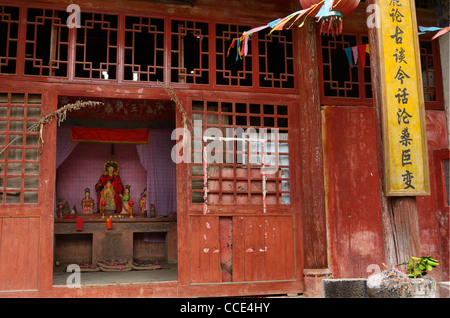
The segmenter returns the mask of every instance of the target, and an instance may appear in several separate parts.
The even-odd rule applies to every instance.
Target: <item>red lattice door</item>
[[[48,167],[53,162],[49,159],[50,151],[47,147],[45,153],[39,156],[39,129],[31,132],[30,128],[42,117],[45,94],[38,92],[10,91],[0,88],[0,253],[2,261],[0,265],[0,292],[25,291],[35,291],[40,289],[42,274],[46,273],[51,275],[51,261],[50,248],[45,250],[44,246],[51,246],[52,236],[50,225],[51,217],[48,213],[48,202],[52,202],[54,183],[50,182],[51,178]],[[53,140],[44,132],[44,136],[51,145]]]
[[[296,147],[294,130],[296,109],[291,103],[256,102],[225,100],[192,100],[193,132],[192,136],[191,193],[191,213],[189,217],[190,283],[237,283],[274,282],[294,285],[297,279],[298,263],[296,247],[299,204],[295,189],[298,175],[294,165],[289,164]]]

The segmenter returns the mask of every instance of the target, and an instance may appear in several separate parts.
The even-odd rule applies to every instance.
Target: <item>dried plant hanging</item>
[[[184,132],[183,139],[183,149],[186,149],[187,137],[186,135],[187,131],[187,124],[189,124],[192,128],[192,123],[185,110],[181,102],[177,96],[174,90],[171,86],[166,85],[159,81],[158,82],[164,89],[170,98],[176,105],[176,107],[181,114],[182,116],[182,120]]]
[[[39,131],[39,139],[38,141],[39,145],[38,152],[40,156],[43,152],[44,142],[43,135],[44,125],[52,122],[53,118],[57,118],[58,127],[67,117],[67,112],[74,111],[78,110],[85,107],[96,107],[104,102],[92,101],[77,101],[72,104],[68,104],[58,109],[50,114],[44,116],[38,121],[29,127],[27,131]],[[18,136],[11,141],[7,146],[0,151],[0,155],[7,150],[8,147],[16,141],[20,136]]]
[[[183,119],[183,124],[188,123],[189,125],[193,125],[192,124],[188,116],[187,117],[187,113],[182,105],[181,101],[178,98],[172,87],[165,84],[159,81],[158,82],[164,89],[170,98],[176,105],[177,109],[179,110],[182,115]]]

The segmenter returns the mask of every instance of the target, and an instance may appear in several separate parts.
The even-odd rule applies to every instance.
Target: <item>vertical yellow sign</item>
[[[429,174],[424,103],[420,61],[420,51],[417,33],[417,26],[414,0],[376,0],[379,9],[381,26],[378,33],[378,43],[380,55],[383,125],[386,196],[404,196],[429,195]]]

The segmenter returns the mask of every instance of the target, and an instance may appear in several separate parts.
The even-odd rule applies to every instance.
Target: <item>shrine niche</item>
[[[176,262],[176,179],[175,164],[171,159],[171,150],[175,143],[170,137],[175,124],[175,106],[170,100],[144,100],[101,98],[84,98],[102,102],[99,106],[86,108],[69,114],[63,124],[57,128],[57,134],[55,230],[56,237],[59,241],[55,246],[55,257],[61,265],[65,263],[65,257],[84,268],[90,269],[106,262],[112,263],[116,260],[125,260],[131,264],[148,264],[137,269],[164,269],[158,262]],[[81,97],[59,96],[60,107]],[[78,241],[79,236],[73,233],[92,234],[92,241]],[[71,248],[73,252],[68,256],[67,248]],[[74,208],[68,213],[66,207]],[[69,246],[80,246],[73,249]]]

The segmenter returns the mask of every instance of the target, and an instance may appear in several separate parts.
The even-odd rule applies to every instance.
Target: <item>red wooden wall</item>
[[[366,277],[366,269],[371,263],[380,265],[384,260],[383,237],[379,191],[380,187],[377,162],[375,138],[374,109],[370,107],[325,107],[323,111],[324,150],[325,160],[325,176],[327,204],[328,226],[328,236],[330,244],[330,266],[335,277],[347,278],[352,277]]]
[[[430,176],[430,184],[431,196],[417,197],[417,202],[419,222],[420,244],[420,250],[421,256],[431,255],[440,261],[440,265],[429,275],[441,281],[448,281],[450,273],[450,262],[449,257],[450,253],[449,240],[450,235],[449,226],[450,208],[446,200],[446,193],[449,194],[445,184],[445,175],[443,169],[443,159],[450,159],[448,135],[449,137],[448,119],[444,111],[436,111],[428,110],[426,114],[427,133]]]
[[[368,267],[373,264],[383,269],[384,255],[382,222],[380,212],[380,187],[376,154],[374,114],[374,109],[370,107],[325,107],[323,111],[323,121],[327,208],[328,239],[330,244],[329,264],[335,277],[349,278],[354,277],[366,277],[372,273],[373,267]],[[444,204],[444,197],[442,165],[438,165],[444,159],[448,158],[448,131],[445,112],[428,110],[426,114],[430,177],[431,195],[417,197],[417,204],[419,219],[420,247],[421,256],[431,255],[440,261],[440,266],[429,274],[440,282],[449,278],[449,229],[448,225],[449,207]]]
[[[2,261],[0,265],[0,296],[9,295],[4,292],[13,291],[25,296],[38,291],[48,291],[52,286],[53,226],[53,217],[48,206],[52,205],[54,192],[55,168],[55,154],[56,136],[51,134],[45,134],[45,142],[48,142],[46,150],[42,155],[40,159],[48,165],[39,165],[39,198],[37,204],[19,204],[2,205],[0,209],[0,257]],[[56,100],[49,94],[50,90],[38,89],[25,89],[12,84],[3,82],[1,86],[3,92],[26,93],[34,92],[42,95],[42,113],[50,113]]]
[[[34,206],[1,206],[0,214],[0,291],[30,291],[26,293],[1,293],[6,296],[49,296],[53,297],[82,296],[106,297],[161,296],[173,297],[271,294],[303,291],[302,269],[331,267],[334,277],[367,277],[367,267],[372,264],[381,265],[384,260],[383,235],[380,208],[380,188],[377,162],[374,108],[351,103],[352,107],[324,105],[320,112],[319,66],[317,47],[319,38],[306,26],[299,31],[298,39],[301,45],[312,48],[305,57],[304,51],[296,51],[298,58],[298,86],[286,94],[277,89],[275,93],[240,88],[232,97],[238,100],[267,100],[293,104],[299,109],[294,113],[292,137],[296,157],[292,157],[294,179],[291,199],[294,203],[293,207],[282,213],[273,210],[266,215],[255,213],[255,208],[237,212],[233,206],[214,210],[212,214],[204,216],[198,206],[192,207],[189,166],[182,164],[177,165],[178,199],[180,209],[178,216],[178,244],[179,276],[177,282],[158,284],[140,284],[125,287],[115,286],[87,287],[82,290],[52,287],[53,239],[53,212],[56,141],[56,123],[47,126],[44,132],[45,147],[40,166],[39,203]],[[299,9],[297,1],[216,1],[198,0],[195,7],[157,4],[135,0],[126,2],[126,10],[133,13],[148,12],[157,15],[210,19],[216,17],[229,21],[239,20],[260,25]],[[42,78],[28,81],[20,81],[11,76],[1,78],[0,87],[4,92],[37,91],[43,94],[43,113],[49,113],[57,108],[57,95],[80,96],[100,96],[148,98],[167,98],[166,92],[154,83],[141,86],[87,80],[68,84],[60,80]],[[432,196],[417,199],[421,233],[427,238],[422,246],[423,253],[435,255],[444,260],[442,268],[436,271],[437,276],[448,280],[448,223],[448,210],[441,209],[439,192],[442,187],[433,172],[439,170],[434,160],[430,160]],[[430,159],[440,155],[439,150],[448,145],[444,111],[427,111],[427,125]],[[230,99],[228,88],[209,87],[205,89],[176,83],[177,93],[184,105],[190,105],[191,99]],[[124,1],[93,1],[81,0],[76,3],[94,9],[117,12],[124,9]],[[365,8],[361,8],[346,22],[347,30],[365,25]],[[66,5],[65,1],[42,0],[32,2],[37,6]],[[229,260],[233,259],[233,271],[225,270]],[[229,281],[240,282],[236,284],[209,285]],[[181,127],[181,117],[177,116],[177,125]],[[232,242],[234,250],[224,248]],[[14,267],[7,266],[8,262],[15,263]]]
[[[45,141],[43,154],[40,158],[40,172],[39,203],[35,205],[3,206],[0,212],[1,230],[0,257],[16,265],[10,266],[0,265],[1,283],[0,288],[3,296],[106,296],[110,297],[151,296],[217,296],[286,293],[303,291],[302,271],[303,258],[300,172],[295,167],[296,160],[292,154],[298,152],[300,140],[297,133],[299,129],[297,96],[298,84],[287,91],[280,89],[247,89],[240,87],[234,92],[226,87],[217,87],[211,83],[203,86],[174,84],[177,94],[190,116],[192,100],[245,100],[268,101],[292,105],[289,110],[290,118],[289,148],[292,165],[290,171],[292,205],[276,205],[269,208],[265,216],[260,206],[212,206],[210,215],[202,215],[201,205],[192,205],[190,165],[180,163],[177,168],[178,230],[178,281],[161,284],[140,284],[126,288],[114,286],[102,287],[88,287],[80,290],[52,286],[53,250],[53,221],[56,139],[56,122],[45,126],[43,137]],[[166,92],[157,84],[136,85],[119,81],[107,82],[96,79],[73,79],[74,70],[69,66],[69,78],[35,77],[22,76],[23,69],[19,66],[19,76],[3,75],[0,85],[1,92],[20,92],[37,91],[43,94],[43,115],[56,110],[58,95],[73,96],[154,99],[169,99]],[[126,11],[131,14],[150,12],[155,15],[205,19],[212,23],[216,17],[221,20],[254,24],[266,23],[276,17],[282,17],[298,9],[298,3],[265,1],[246,2],[234,1],[223,3],[199,0],[194,7],[187,6],[165,5],[139,1],[126,1]],[[81,7],[96,10],[110,9],[112,14],[124,11],[124,2],[101,2],[79,1]],[[64,9],[65,1],[43,1],[33,1],[32,6],[51,8],[55,4]],[[203,285],[232,281],[240,284],[225,284],[220,287]],[[233,263],[233,271],[222,270],[230,259]],[[181,115],[177,114],[177,126],[181,127]],[[232,251],[224,247],[233,244]],[[293,54],[297,57],[298,52],[295,47]],[[296,58],[293,67],[298,67]],[[28,293],[17,294],[17,290]],[[17,5],[16,1],[8,4]]]
[[[335,278],[368,277],[377,265],[382,271],[385,260],[385,253],[383,237],[383,221],[381,217],[381,205],[380,192],[381,186],[379,173],[380,169],[377,157],[376,130],[376,115],[372,100],[344,98],[338,99],[322,98],[322,120],[325,185],[327,212],[328,262]],[[431,190],[431,196],[421,196],[416,199],[419,218],[420,250],[421,256],[431,255],[441,261],[441,265],[430,274],[438,281],[445,281],[449,279],[449,230],[448,221],[449,207],[444,204],[446,190],[444,180],[442,160],[448,157],[448,130],[442,96],[441,75],[439,70],[436,74],[436,86],[437,96],[436,101],[426,103],[426,116]],[[344,32],[363,33],[365,18],[363,7],[359,7],[352,15],[353,19],[343,22],[347,27]],[[435,25],[435,17],[432,11],[418,10],[418,25]],[[440,68],[439,56],[435,55],[434,62],[436,69]],[[437,53],[438,43],[433,40],[432,45]],[[430,38],[420,36],[422,41]]]

